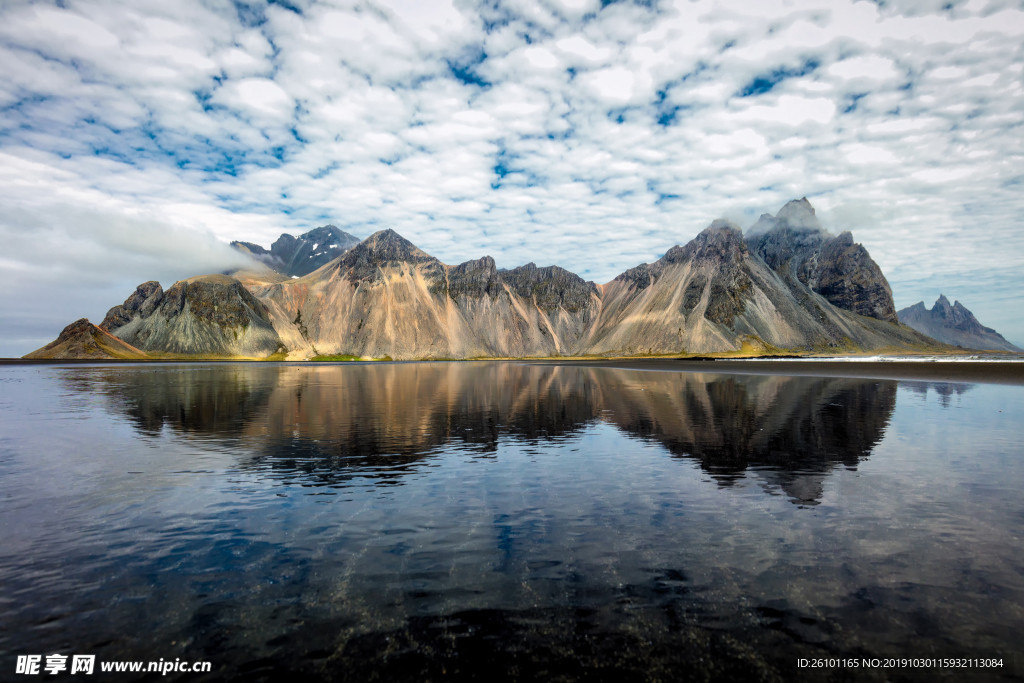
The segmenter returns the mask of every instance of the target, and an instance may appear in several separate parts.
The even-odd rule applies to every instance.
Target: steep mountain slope
[[[751,246],[738,227],[725,221],[716,221],[687,245],[673,247],[659,261],[628,270],[603,287],[602,311],[584,346],[587,353],[636,355],[645,353],[712,352],[739,349],[744,341],[794,349],[819,350],[924,345],[930,343],[919,334],[889,322],[841,308],[791,274],[793,260],[778,260],[775,270]],[[805,249],[807,254],[818,254],[821,243],[815,237]],[[860,299],[847,303],[860,309]]]
[[[236,279],[221,275],[208,275],[177,282],[165,293],[157,281],[144,283],[122,304],[110,309],[100,326],[117,337],[143,350],[193,355],[265,357],[280,349],[280,340],[269,319],[267,307],[257,299]]]
[[[854,243],[849,231],[835,237],[823,229],[807,199],[789,201],[775,217],[764,213],[750,230],[748,241],[751,249],[785,280],[795,280],[821,295],[836,307],[889,322],[898,322],[890,286],[879,268],[862,245]]]
[[[451,267],[420,250],[390,229],[373,235],[334,262],[304,278],[252,288],[255,295],[267,303],[276,329],[292,355],[335,354],[396,358],[554,355],[567,353],[574,349],[598,307],[598,287],[558,267],[539,269],[531,264],[509,271],[498,271],[490,256]]]
[[[1014,345],[993,329],[982,325],[972,313],[957,300],[952,306],[946,297],[942,293],[929,311],[923,301],[898,311],[899,320],[904,324],[943,343],[970,349],[1022,352],[1024,350]]]
[[[333,225],[327,225],[315,229],[296,237],[289,234],[283,234],[274,242],[269,250],[255,243],[236,241],[230,244],[237,249],[249,254],[278,272],[290,276],[301,276],[312,272],[346,252],[361,241],[357,238],[339,229]]]
[[[139,360],[149,358],[147,354],[121,340],[83,318],[76,321],[65,327],[55,341],[24,356],[25,359],[94,359],[98,360],[117,359]]]

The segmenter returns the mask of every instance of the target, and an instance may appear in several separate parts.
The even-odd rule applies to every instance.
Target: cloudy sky
[[[1020,345],[1024,338],[1024,0],[620,0],[368,0],[361,2],[182,0],[3,0],[0,14],[0,356],[19,356],[53,339],[65,324],[84,315],[97,322],[145,279],[163,282],[232,266],[231,238],[270,244],[282,231],[296,234],[329,222],[361,238],[389,226],[448,264],[492,254],[500,267],[556,263],[600,283],[691,238],[718,216],[729,217],[746,227],[791,199],[807,196],[830,231],[851,230],[888,274],[898,308],[946,293]]]

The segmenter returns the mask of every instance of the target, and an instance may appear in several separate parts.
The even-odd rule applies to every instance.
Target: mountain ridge
[[[1021,348],[1011,343],[995,330],[981,324],[970,310],[957,301],[951,305],[945,295],[941,293],[931,309],[927,308],[923,301],[898,311],[899,320],[910,327],[944,343],[970,349],[1024,352]]]
[[[501,270],[489,256],[454,265],[445,264],[391,229],[381,230],[306,275],[286,280],[250,272],[188,279],[163,292],[157,282],[144,283],[120,305],[112,308],[101,326],[145,351],[252,356],[285,353],[290,360],[329,355],[404,359],[437,358],[656,355],[732,352],[747,348],[832,352],[934,346],[934,341],[896,322],[891,291],[879,267],[849,233],[833,235],[822,228],[806,198],[787,203],[775,216],[764,214],[746,236],[737,224],[718,218],[685,245],[674,245],[653,263],[637,265],[600,286],[556,265],[538,267],[533,263]]]

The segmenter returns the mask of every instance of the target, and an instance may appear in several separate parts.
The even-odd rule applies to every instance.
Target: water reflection
[[[502,438],[527,443],[569,436],[596,420],[609,423],[631,436],[661,444],[672,456],[696,463],[724,488],[756,471],[768,491],[780,490],[795,503],[813,504],[821,499],[823,478],[835,467],[855,468],[881,439],[895,406],[897,382],[886,380],[648,372],[615,369],[509,363],[433,363],[330,366],[175,366],[158,373],[103,369],[67,381],[69,387],[98,388],[145,434],[157,434],[164,426],[183,434],[244,443],[240,466],[302,479],[306,485],[343,485],[354,477],[372,477],[380,483],[399,483],[445,445],[457,445],[483,455],[496,452]]]
[[[651,378],[610,377],[606,379],[606,404],[612,412],[612,420],[626,432],[658,441],[675,456],[696,461],[723,486],[728,486],[753,468],[773,487],[781,488],[795,503],[815,503],[821,498],[823,475],[838,465],[853,469],[880,441],[895,407],[897,388],[896,381],[834,378],[694,374],[682,373],[651,373]]]
[[[519,680],[622,680],[688,677],[701,680],[795,680],[806,674],[793,665],[800,657],[1002,656],[1008,665],[993,675],[1021,675],[1009,656],[1019,650],[1024,573],[1018,540],[1021,523],[1019,432],[1024,400],[1019,387],[980,385],[948,408],[898,391],[895,381],[649,372],[518,363],[436,363],[327,366],[256,364],[17,368],[10,373],[21,381],[0,413],[0,494],[5,541],[0,551],[1,604],[12,628],[0,629],[0,651],[11,653],[97,652],[101,661],[174,658],[215,661],[213,679],[275,680],[284,670],[309,680],[427,680],[492,675]]]
[[[937,396],[940,404],[944,407],[949,407],[954,396],[959,397],[968,392],[974,385],[963,383],[915,381],[904,381],[901,385],[926,400],[930,392],[934,392]]]

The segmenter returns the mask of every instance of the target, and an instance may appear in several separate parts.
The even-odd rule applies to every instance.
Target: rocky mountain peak
[[[392,229],[384,229],[373,234],[354,248],[353,251],[360,250],[371,256],[377,263],[406,262],[414,263],[437,260],[422,251],[411,242]]]
[[[479,259],[471,260],[449,268],[448,275],[448,294],[453,299],[457,299],[461,296],[481,296],[485,294],[492,297],[497,295],[499,288],[499,280],[494,259],[488,255]]]
[[[57,337],[57,342],[63,342],[82,334],[92,332],[93,326],[91,322],[86,318],[81,318],[66,326]]]
[[[93,325],[87,318],[82,318],[66,326],[55,341],[23,357],[30,359],[109,359],[113,358],[130,359],[139,359],[147,357],[144,352],[122,341],[105,330]]]
[[[815,210],[805,196],[804,197],[798,200],[792,200],[782,207],[775,217],[776,221],[780,224],[795,230],[808,230],[819,231],[824,230],[816,216]]]
[[[501,278],[517,295],[529,300],[533,300],[542,310],[551,311],[559,307],[571,312],[582,310],[589,304],[591,296],[599,293],[597,286],[592,282],[584,280],[578,275],[558,266],[537,267],[535,263],[531,262],[510,270],[499,271]]]
[[[421,265],[426,267],[426,275],[432,279],[443,278],[444,267],[439,260],[423,251],[392,229],[385,229],[375,233],[358,244],[338,259],[334,267],[347,272],[347,277],[354,285],[362,280],[376,280],[380,278],[380,270],[383,266],[400,264]]]
[[[710,260],[719,263],[730,263],[742,258],[749,249],[743,238],[742,230],[734,223],[725,219],[717,219],[707,228],[700,233],[689,243],[678,251],[671,250],[666,255],[666,261],[690,259],[701,261]]]
[[[249,255],[276,271],[286,275],[298,277],[305,275],[333,260],[359,243],[359,239],[341,230],[332,224],[328,224],[309,231],[297,237],[287,233],[281,234],[268,250],[254,243],[238,241],[231,242],[232,246]]]
[[[785,277],[794,277],[837,307],[888,322],[897,322],[897,317],[889,285],[881,271],[863,246],[854,242],[852,234],[846,231],[836,237],[823,229],[808,199],[804,198],[786,203],[774,218],[763,215],[748,234],[747,240],[751,250],[757,253],[769,267]]]
[[[120,305],[110,308],[99,327],[108,331],[113,331],[123,326],[136,317],[147,317],[162,303],[164,292],[158,281],[149,281],[139,285],[133,293]]]
[[[754,224],[747,230],[747,234],[751,236],[763,234],[774,228],[777,224],[776,217],[769,213],[762,213]]]

